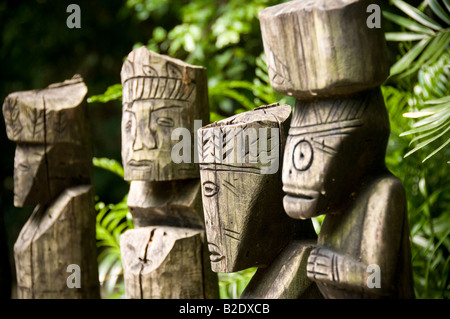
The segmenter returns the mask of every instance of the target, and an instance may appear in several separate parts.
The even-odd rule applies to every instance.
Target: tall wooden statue
[[[88,89],[80,76],[76,75],[70,80],[51,85],[45,89],[12,93],[4,100],[3,111],[8,138],[17,143],[14,168],[14,206],[21,207],[27,205],[37,205],[31,216],[21,231],[14,247],[18,294],[18,298],[99,298],[97,255],[95,236],[95,222],[94,195],[91,183],[92,165],[89,130],[85,98]]]
[[[180,161],[178,157],[186,154],[175,154],[172,159],[172,151],[179,142],[179,137],[176,133],[176,129],[185,129],[193,138],[195,119],[209,124],[209,106],[208,102],[206,70],[202,67],[190,65],[182,61],[158,54],[141,47],[131,52],[124,63],[121,74],[123,89],[122,144],[122,157],[126,180],[131,182],[128,203],[136,228],[128,231],[121,238],[121,249],[124,271],[126,298],[164,298],[176,299],[181,298],[218,298],[217,276],[211,271],[207,259],[198,164],[189,156],[187,161]],[[193,155],[194,144],[192,138],[183,150]]]
[[[409,236],[405,193],[400,181],[387,170],[384,159],[389,132],[389,121],[379,86],[388,76],[388,67],[386,63],[384,34],[381,29],[369,29],[366,23],[368,5],[373,1],[357,0],[312,0],[289,2],[266,9],[259,14],[271,85],[279,92],[297,98],[285,153],[282,174],[285,211],[293,219],[306,219],[326,213],[318,240],[318,246],[310,252],[308,263],[308,277],[315,281],[326,298],[375,298],[379,297],[406,298],[413,297]]]
[[[287,133],[287,123],[291,115],[291,106],[270,105],[261,107],[206,126],[199,130],[198,136],[200,171],[207,238],[212,270],[216,272],[235,272],[251,267],[260,267],[243,293],[241,298],[306,298],[319,295],[316,285],[307,278],[306,273],[307,252],[311,250],[315,242],[316,235],[310,221],[292,221],[283,210],[281,175],[281,160]]]

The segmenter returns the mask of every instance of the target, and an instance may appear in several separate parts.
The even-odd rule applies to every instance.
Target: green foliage
[[[413,129],[401,134],[401,136],[412,135],[417,135],[411,140],[410,145],[422,140],[412,150],[405,155],[405,157],[430,144],[443,138],[447,138],[447,140],[425,157],[424,162],[443,149],[449,144],[450,140],[448,133],[450,129],[450,52],[445,52],[436,63],[428,67],[422,67],[418,74],[418,82],[413,89],[415,93],[413,98],[410,102],[413,107],[417,107],[419,110],[404,114],[403,117],[416,118],[421,118],[423,119],[411,125]]]
[[[102,289],[102,296],[108,298],[122,298],[124,293],[123,273],[120,250],[120,237],[125,231],[134,227],[131,215],[127,206],[127,194],[118,204],[107,204],[98,200],[95,207],[97,213],[96,222],[96,230],[97,246],[101,252],[98,257],[99,267],[99,279]],[[95,167],[99,167],[114,173],[123,178],[123,169],[119,163],[110,159],[100,158],[102,159],[94,158],[93,163]]]
[[[98,158],[94,157],[93,160],[93,166],[98,167],[114,173],[123,179],[124,177],[124,171],[122,166],[120,163],[113,159],[105,158]]]
[[[445,153],[438,154],[432,159],[428,160],[426,165],[422,163],[423,153],[429,151],[425,149],[417,151],[406,158],[402,158],[409,150],[409,141],[400,135],[410,125],[402,116],[403,111],[408,110],[413,93],[390,86],[383,86],[383,90],[386,106],[389,111],[391,126],[391,134],[387,152],[386,163],[389,169],[402,181],[407,193],[412,257],[413,270],[416,296],[420,298],[448,298],[448,284],[449,276],[448,259],[450,248],[447,230],[450,216],[450,211],[448,205],[450,190],[450,177],[447,172],[447,166],[442,164]]]
[[[407,193],[413,270],[416,296],[420,298],[448,298],[449,287],[450,217],[450,210],[448,206],[450,183],[447,167],[450,119],[449,101],[450,93],[450,72],[449,68],[450,54],[449,2],[444,0],[445,10],[437,1],[425,0],[416,8],[400,0],[395,0],[391,2],[404,13],[406,17],[384,12],[385,17],[402,28],[402,32],[386,32],[386,39],[399,42],[400,55],[398,61],[392,66],[391,77],[383,89],[386,105],[390,112],[391,134],[386,162],[391,171],[402,180]],[[440,22],[428,15],[433,14]]]
[[[448,50],[448,45],[450,41],[450,28],[448,27],[450,18],[437,1],[429,0],[424,2],[425,4],[429,3],[433,3],[432,10],[441,16],[447,24],[446,28],[442,27],[440,24],[418,9],[401,0],[391,0],[392,3],[406,14],[408,18],[403,17],[386,11],[383,12],[385,18],[411,32],[387,32],[386,37],[388,41],[410,41],[421,40],[398,60],[391,68],[391,77],[397,76],[399,78],[404,78],[415,74],[423,65],[431,65],[437,61],[444,51]]]
[[[86,101],[89,103],[98,102],[105,103],[114,100],[120,100],[122,96],[122,85],[120,84],[114,84],[116,85],[109,86],[106,91],[102,94],[92,96]]]
[[[252,0],[244,3],[240,0],[218,1],[209,0],[181,1],[127,0],[127,6],[135,10],[138,18],[144,20],[152,18],[155,24],[152,34],[146,45],[151,50],[185,60],[189,63],[206,66],[208,73],[208,80],[211,115],[212,120],[218,120],[244,110],[252,109],[263,104],[270,104],[274,102],[284,102],[284,98],[270,88],[265,65],[258,16],[259,12],[266,7],[283,2],[272,0]],[[105,102],[120,98],[120,84],[112,85],[104,94],[91,97],[90,102]],[[167,23],[169,15],[174,23]],[[142,46],[138,42],[135,47]]]
[[[391,80],[398,83],[412,77],[418,77],[418,83],[414,88],[415,95],[409,104],[414,111],[403,115],[407,118],[424,118],[413,124],[412,129],[402,133],[402,136],[416,134],[410,144],[417,143],[413,149],[405,154],[405,158],[433,142],[441,141],[440,147],[438,146],[425,157],[423,161],[427,160],[447,146],[450,142],[449,134],[450,124],[450,112],[448,98],[450,94],[449,70],[450,42],[450,19],[447,0],[445,4],[447,9],[442,8],[437,0],[426,0],[421,4],[422,11],[401,0],[390,0],[393,4],[407,15],[407,17],[400,16],[389,12],[384,12],[384,17],[408,31],[396,32],[386,32],[386,38],[390,41],[398,41],[402,43],[403,47],[410,48],[391,68]],[[423,12],[427,7],[447,25],[445,27]],[[412,41],[420,41],[413,46]]]
[[[219,273],[218,278],[219,276],[219,290],[221,299],[238,299],[249,282],[255,273],[257,268],[253,267],[248,269],[233,273]]]

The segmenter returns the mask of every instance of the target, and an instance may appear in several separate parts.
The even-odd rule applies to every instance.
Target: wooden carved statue
[[[210,298],[218,298],[218,286],[217,277],[210,269],[207,258],[198,164],[192,160],[186,162],[172,159],[172,150],[179,140],[172,137],[176,129],[187,129],[194,137],[194,120],[209,123],[209,106],[208,102],[206,70],[202,67],[190,65],[182,61],[158,54],[141,47],[131,52],[124,63],[121,74],[123,89],[122,142],[122,158],[124,167],[125,179],[131,182],[127,204],[133,217],[136,228],[128,231],[121,238],[121,249],[124,272],[126,297],[147,299]],[[193,154],[194,144],[190,143],[190,153]]]
[[[18,207],[29,205],[37,205],[23,228],[14,246],[14,253],[17,278],[17,290],[19,298],[99,298],[99,291],[95,225],[94,195],[91,183],[92,165],[89,130],[85,98],[88,89],[80,76],[76,75],[72,79],[52,85],[42,90],[25,91],[12,93],[4,100],[3,109],[8,138],[17,143],[14,167],[14,205]]]
[[[405,193],[401,182],[387,170],[384,159],[389,132],[389,122],[379,85],[387,78],[388,68],[386,62],[384,34],[381,29],[369,29],[366,24],[367,8],[371,1],[357,0],[305,0],[289,2],[262,10],[260,16],[261,26],[271,84],[278,92],[293,96],[297,99],[286,145],[282,174],[285,211],[293,219],[308,219],[315,216],[326,214],[318,239],[317,247],[312,250],[308,259],[307,274],[317,285],[325,298],[413,298],[408,222]]]
[[[258,271],[243,293],[241,298],[287,298],[310,297],[319,294],[316,287],[306,276],[307,253],[313,246],[316,236],[310,221],[293,221],[286,214],[283,209],[280,161],[287,134],[287,123],[291,115],[291,106],[271,105],[261,107],[206,126],[199,130],[198,136],[200,171],[207,238],[212,270],[216,272],[235,272],[251,267],[259,267]]]

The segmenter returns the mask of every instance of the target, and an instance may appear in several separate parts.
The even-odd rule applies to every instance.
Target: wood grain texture
[[[322,299],[323,297],[318,288],[315,282],[307,277],[307,263],[310,251],[316,246],[315,240],[310,242],[294,240],[281,252],[267,268],[259,268],[241,295],[240,299]]]
[[[72,79],[59,83],[53,84],[42,90],[34,90],[10,93],[6,98],[2,106],[8,138],[13,141],[19,143],[35,143],[44,144],[71,143],[82,144],[86,141],[85,136],[88,127],[85,120],[86,116],[86,108],[82,105],[87,93],[87,87],[80,75],[75,75]]]
[[[162,182],[132,181],[130,185],[130,189],[127,204],[133,217],[135,227],[155,226],[160,225],[203,229],[204,225],[200,183],[199,179]]]
[[[389,173],[379,176],[361,190],[360,194],[346,211],[342,214],[328,215],[325,219],[318,243],[319,247],[314,251],[309,260],[308,271],[308,277],[316,281],[321,291],[326,298],[414,298],[408,224],[405,193],[401,182]],[[380,288],[369,287],[367,281],[372,272],[368,270],[368,266],[373,264],[380,267]],[[360,231],[347,232],[347,229],[356,229]],[[319,275],[319,271],[328,275]],[[334,260],[334,267],[330,266]]]
[[[157,227],[145,227],[129,230],[121,236],[121,249],[126,285],[126,298],[133,299],[206,299],[204,283],[204,270],[202,262],[204,235],[204,231],[175,227],[159,226]]]
[[[319,96],[347,95],[378,86],[387,78],[388,72],[386,53],[386,45],[382,29],[368,29],[366,20],[368,16],[367,7],[374,1],[366,0],[353,0],[349,1],[331,0],[299,0],[284,3],[264,9],[260,14],[260,22],[270,80],[273,88],[280,93],[300,99],[312,98]]]
[[[95,217],[93,191],[92,186],[76,186],[65,190],[49,207],[43,207],[38,205],[32,215],[23,228],[14,246],[14,252],[18,285],[18,298],[25,299],[68,299],[99,298],[97,258],[97,252],[95,238]],[[68,288],[67,279],[70,275],[66,268],[73,263],[79,266],[81,271],[81,288]]]

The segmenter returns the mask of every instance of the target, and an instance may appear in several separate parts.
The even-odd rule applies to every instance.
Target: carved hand
[[[331,283],[339,283],[339,271],[338,266],[341,261],[342,257],[327,248],[319,247],[312,250],[308,259],[307,270],[307,276],[312,280]]]

